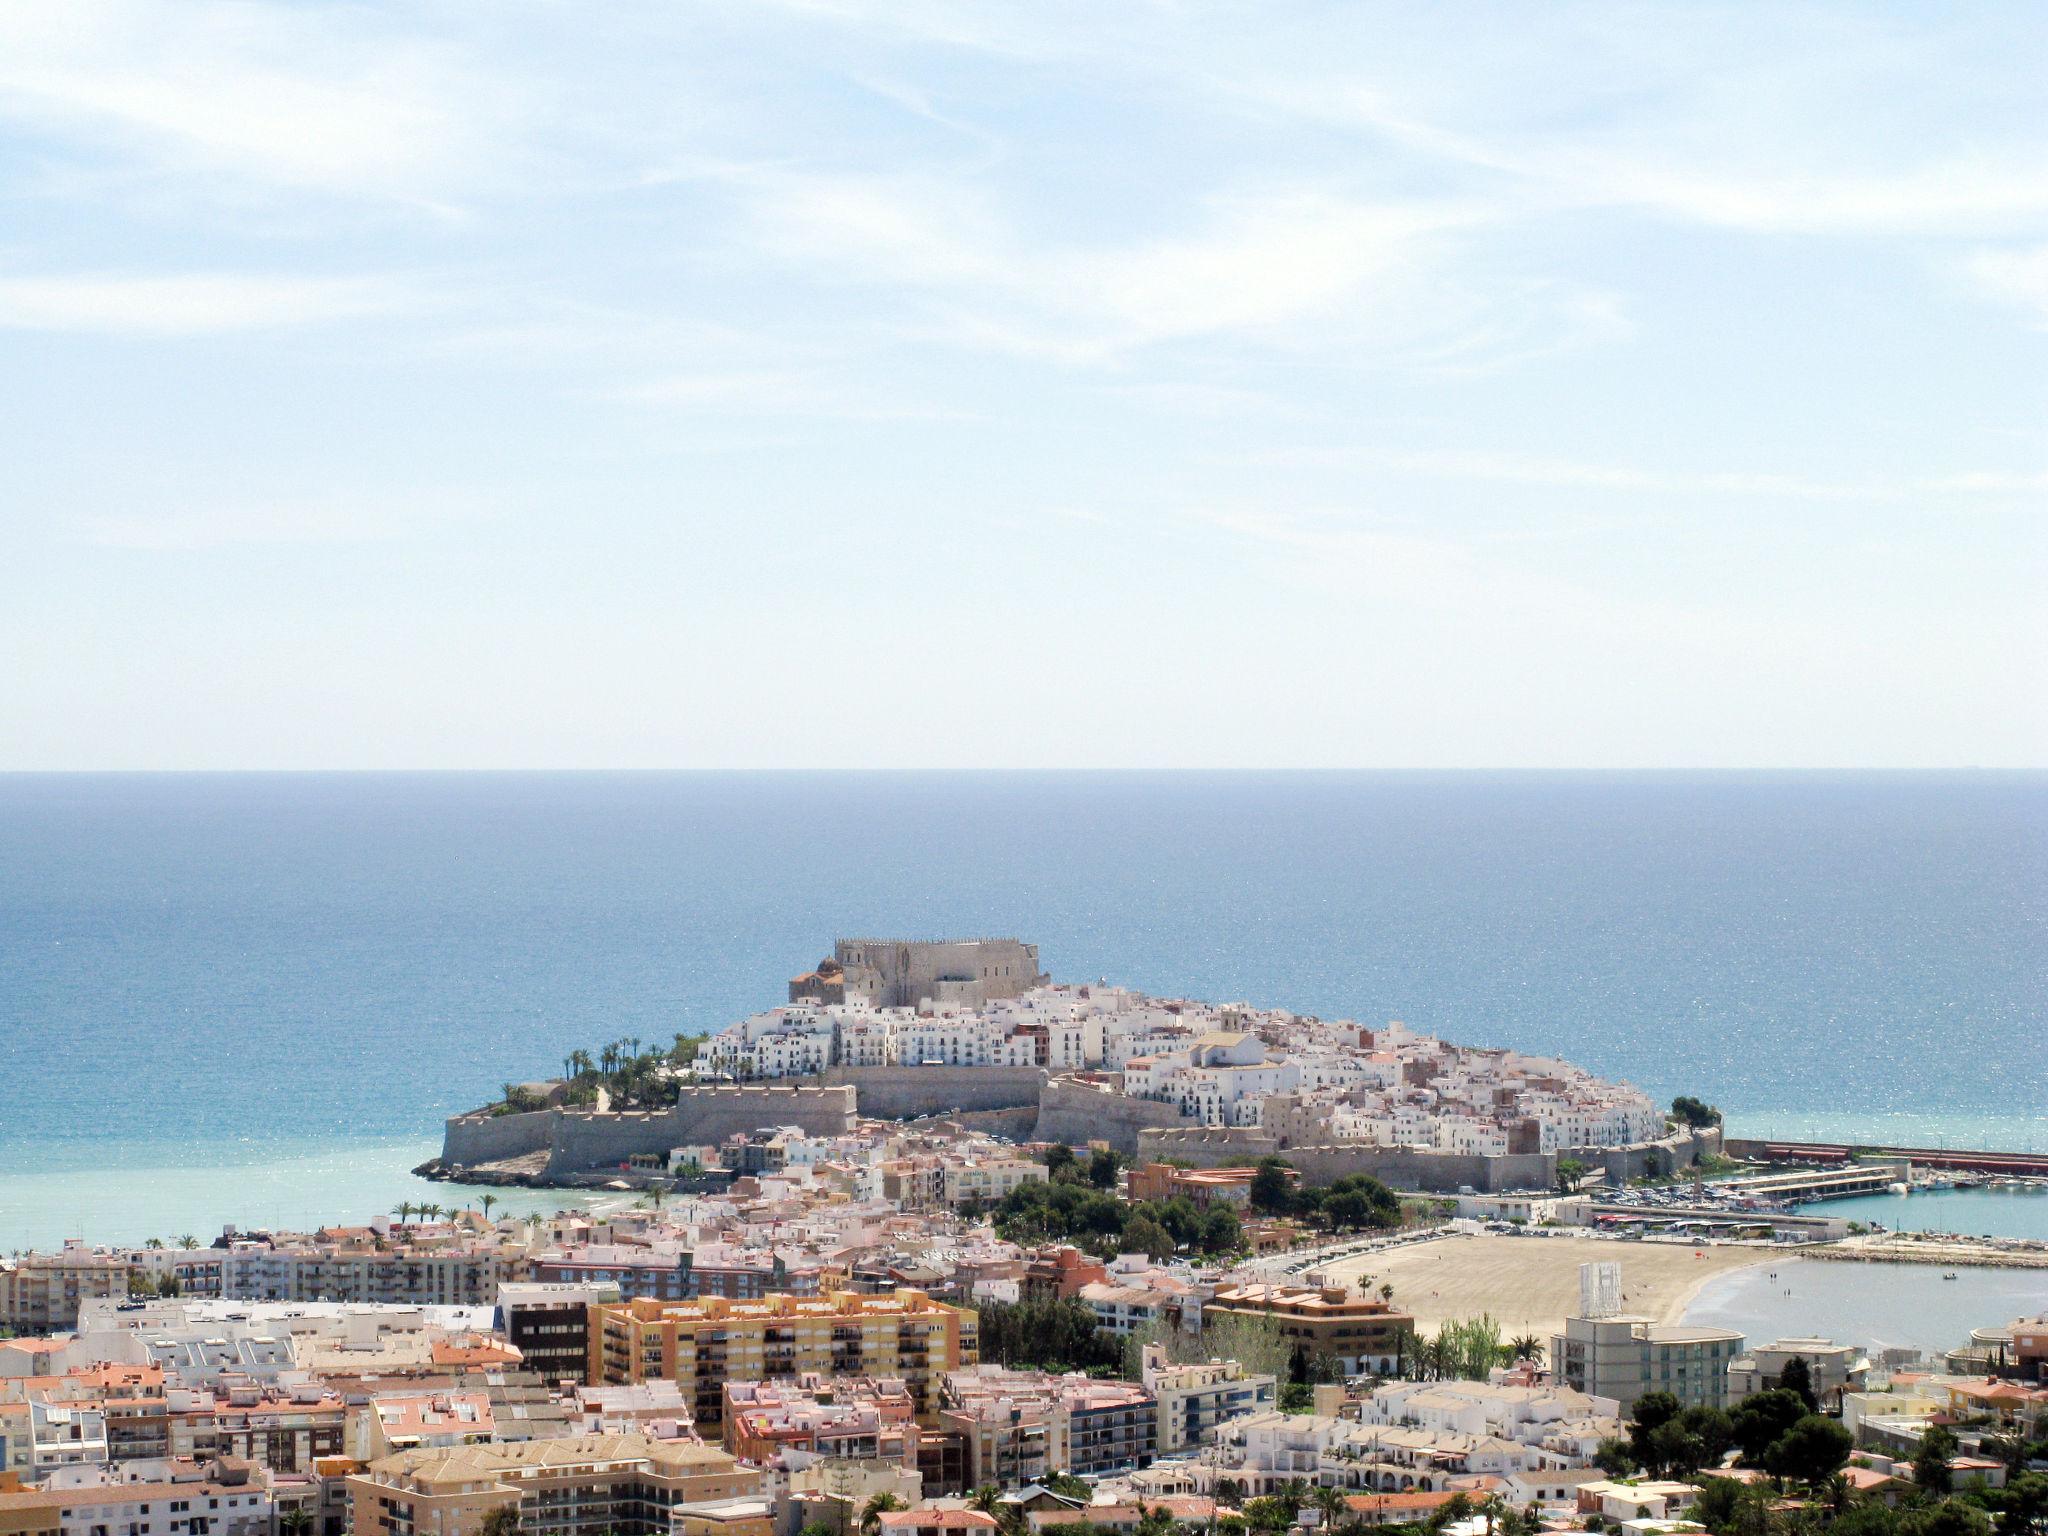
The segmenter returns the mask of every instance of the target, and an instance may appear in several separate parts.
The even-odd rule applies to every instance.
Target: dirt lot
[[[1446,1238],[1325,1265],[1319,1272],[1353,1281],[1369,1276],[1372,1289],[1391,1281],[1395,1302],[1415,1314],[1421,1331],[1431,1332],[1441,1321],[1491,1312],[1508,1336],[1532,1332],[1546,1341],[1578,1303],[1578,1266],[1584,1262],[1620,1261],[1627,1312],[1675,1322],[1695,1291],[1712,1276],[1771,1258],[1766,1250],[1737,1246],[1668,1245],[1657,1243],[1484,1235]]]

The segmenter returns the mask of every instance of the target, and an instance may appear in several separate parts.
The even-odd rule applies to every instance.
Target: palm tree
[[[500,1202],[499,1197],[487,1192],[481,1198],[480,1202],[484,1218],[488,1221],[492,1207]]]
[[[409,1220],[416,1208],[413,1202],[403,1201],[394,1209],[394,1213],[399,1215],[402,1226]]]
[[[179,1247],[187,1251],[196,1249],[199,1245],[197,1238],[190,1234],[184,1234],[178,1240]]]
[[[1536,1336],[1524,1334],[1510,1341],[1508,1347],[1515,1361],[1527,1361],[1535,1365],[1540,1365],[1544,1359],[1545,1347]]]
[[[1383,1301],[1391,1302],[1394,1294],[1394,1287],[1391,1282],[1383,1282],[1379,1288],[1379,1293]]]
[[[1344,1493],[1333,1486],[1318,1486],[1311,1491],[1310,1501],[1321,1514],[1324,1529],[1329,1531],[1346,1508]]]
[[[863,1509],[860,1521],[860,1527],[865,1536],[873,1536],[879,1531],[882,1515],[905,1507],[893,1494],[881,1493],[869,1499]]]
[[[146,1240],[145,1247],[152,1250],[162,1250],[165,1246],[164,1240],[161,1237],[153,1236]]]
[[[975,1488],[967,1497],[968,1504],[979,1512],[994,1515],[1001,1500],[1002,1490],[997,1484],[988,1483]]]
[[[279,1514],[278,1524],[283,1536],[307,1536],[313,1526],[312,1516],[303,1505],[295,1505]]]

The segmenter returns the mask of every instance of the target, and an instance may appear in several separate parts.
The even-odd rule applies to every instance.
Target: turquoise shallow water
[[[1882,1195],[1817,1202],[1800,1207],[1804,1210],[1882,1226],[1899,1231],[1926,1231],[1980,1236],[2048,1238],[2048,1186],[1919,1191],[1906,1196]]]
[[[548,1074],[570,1048],[716,1027],[780,997],[783,978],[823,954],[835,933],[1015,933],[1038,940],[1055,975],[1420,1025],[1459,1040],[1557,1052],[1658,1094],[1698,1093],[1723,1106],[1737,1131],[2048,1149],[2048,939],[2048,778],[2038,775],[543,774],[539,775],[0,776],[0,1246],[353,1215],[418,1193],[404,1170],[431,1148],[441,1117],[487,1098],[504,1079]]]
[[[1738,1329],[1752,1342],[1816,1335],[1869,1348],[1902,1347],[1934,1354],[1963,1345],[1974,1327],[2002,1324],[2048,1307],[2048,1270],[1959,1269],[1954,1280],[1944,1280],[1939,1267],[1786,1259],[1755,1268],[1728,1272],[1709,1281],[1685,1312],[1685,1322]]]

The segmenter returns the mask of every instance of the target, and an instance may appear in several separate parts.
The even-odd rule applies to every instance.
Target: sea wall
[[[1604,1170],[1609,1180],[1619,1184],[1641,1177],[1666,1177],[1691,1166],[1705,1156],[1720,1154],[1722,1147],[1722,1131],[1717,1127],[1699,1131],[1682,1131],[1657,1141],[1624,1146],[1569,1149],[1559,1155],[1577,1160],[1590,1167]]]
[[[853,1126],[857,1094],[850,1086],[717,1086],[683,1090],[676,1105],[665,1110],[601,1113],[592,1109],[554,1109],[513,1116],[464,1115],[445,1122],[442,1163],[456,1167],[472,1167],[546,1149],[545,1176],[553,1178],[616,1164],[635,1154],[664,1154],[673,1146],[716,1142],[739,1132],[770,1126],[793,1125],[816,1134],[839,1134]]]
[[[499,1116],[477,1113],[453,1117],[445,1122],[443,1159],[468,1165],[495,1162],[546,1149],[551,1145],[557,1111],[551,1109]]]
[[[1079,1146],[1098,1139],[1125,1153],[1138,1152],[1141,1136],[1149,1130],[1187,1126],[1191,1123],[1175,1105],[1123,1095],[1119,1090],[1072,1078],[1055,1078],[1044,1084],[1033,1139]]]
[[[966,1111],[1035,1106],[1048,1074],[1040,1068],[933,1065],[828,1068],[804,1082],[828,1086],[851,1086],[857,1090],[859,1114],[868,1117],[905,1120]]]

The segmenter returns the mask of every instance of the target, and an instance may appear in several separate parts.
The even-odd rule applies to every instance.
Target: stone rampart
[[[589,1108],[554,1109],[513,1116],[465,1115],[446,1121],[442,1163],[468,1168],[546,1149],[545,1175],[551,1179],[620,1163],[635,1154],[664,1153],[676,1145],[715,1143],[737,1133],[769,1126],[793,1125],[815,1134],[838,1134],[852,1127],[857,1097],[851,1086],[719,1086],[683,1089],[675,1106],[661,1110],[602,1113]]]
[[[833,1067],[804,1080],[808,1085],[851,1086],[857,1090],[859,1114],[875,1118],[907,1120],[966,1111],[1014,1108],[1036,1105],[1048,1074],[1041,1068],[937,1065]]]
[[[1185,1127],[1191,1123],[1174,1104],[1126,1096],[1116,1089],[1071,1078],[1054,1078],[1046,1083],[1041,1094],[1034,1140],[1080,1145],[1100,1139],[1121,1152],[1136,1153],[1142,1135],[1152,1129]]]
[[[968,1132],[976,1132],[1003,1137],[1019,1143],[1033,1139],[1039,1112],[1037,1105],[986,1110],[967,1111],[956,1114],[935,1116],[904,1122],[906,1129],[918,1130],[948,1126]]]
[[[1720,1154],[1723,1134],[1719,1126],[1702,1130],[1682,1130],[1658,1141],[1621,1146],[1569,1149],[1559,1155],[1580,1161],[1589,1168],[1603,1169],[1610,1180],[1620,1184],[1639,1177],[1667,1178],[1707,1156]]]
[[[551,1109],[498,1116],[478,1112],[450,1118],[445,1122],[443,1160],[468,1166],[495,1162],[546,1149],[551,1145],[557,1111]]]
[[[1356,1143],[1281,1147],[1275,1137],[1261,1130],[1203,1127],[1180,1130],[1146,1130],[1139,1135],[1140,1157],[1182,1160],[1201,1167],[1244,1165],[1268,1155],[1280,1155],[1310,1183],[1320,1185],[1351,1174],[1367,1174],[1400,1191],[1440,1194],[1455,1193],[1465,1187],[1485,1193],[1551,1188],[1555,1179],[1555,1158],[1548,1154],[1473,1155]]]

